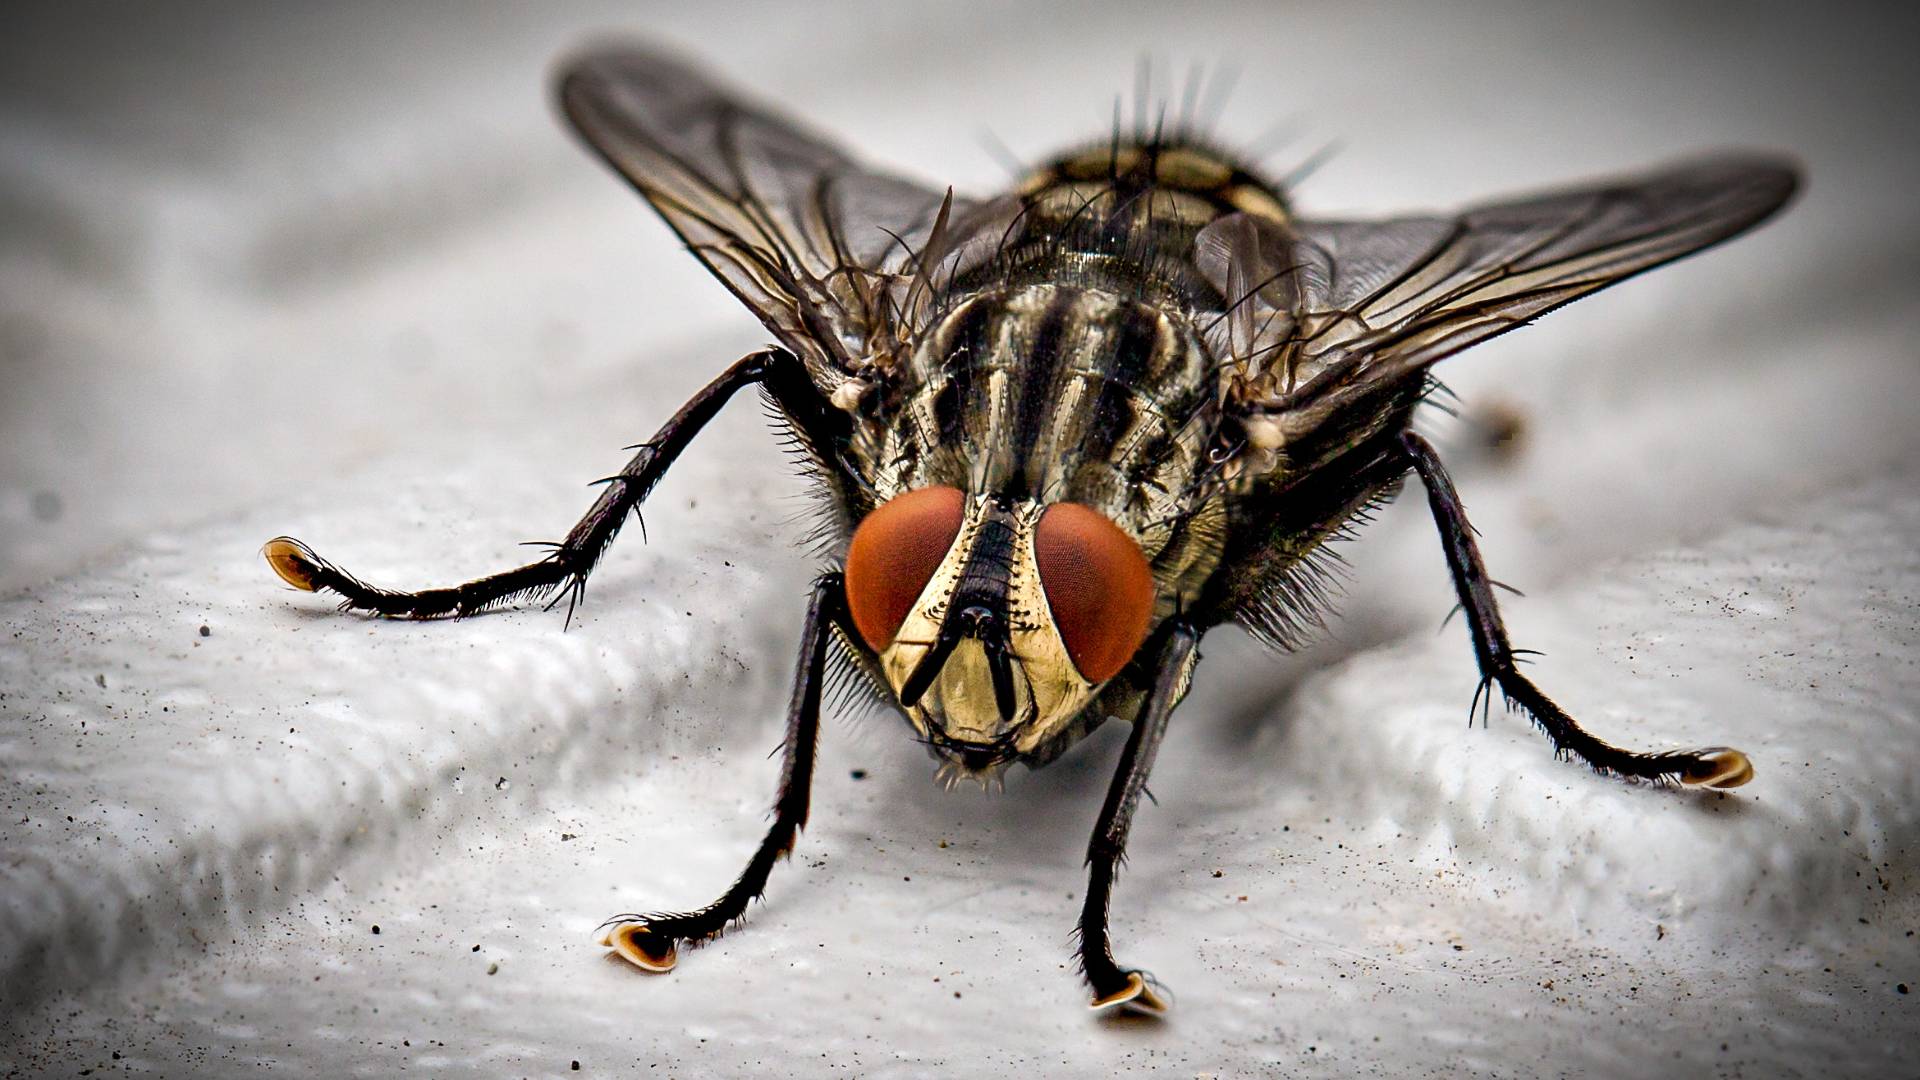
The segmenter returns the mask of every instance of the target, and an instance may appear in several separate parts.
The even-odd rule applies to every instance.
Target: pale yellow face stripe
[[[1092,699],[1098,687],[1082,678],[1052,617],[1034,556],[1033,537],[1044,506],[1028,499],[1014,507],[1015,532],[1008,608],[1013,624],[1010,644],[1016,659],[1016,712],[1010,723],[1000,717],[983,648],[976,641],[961,642],[918,704],[905,711],[921,735],[929,735],[936,717],[945,736],[958,740],[990,744],[1011,733],[1013,749],[1027,754],[1057,735]],[[896,694],[934,644],[991,501],[986,495],[969,498],[965,519],[953,543],[887,649],[880,653],[881,670]]]

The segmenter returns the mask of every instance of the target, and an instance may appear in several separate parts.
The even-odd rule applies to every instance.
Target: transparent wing
[[[1785,203],[1798,185],[1795,167],[1775,157],[1728,155],[1689,162],[1652,174],[1471,209],[1455,217],[1412,217],[1376,222],[1280,222],[1241,214],[1215,222],[1199,236],[1196,261],[1229,300],[1221,322],[1224,353],[1234,359],[1232,395],[1248,415],[1267,419],[1280,439],[1317,427],[1326,417],[1453,354],[1591,292],[1734,236],[1762,220]]]
[[[876,336],[897,305],[900,281],[915,274],[926,246],[946,230],[950,195],[865,168],[837,147],[773,112],[741,99],[696,68],[647,46],[627,44],[591,51],[566,66],[560,86],[561,107],[585,140],[637,188],[702,261],[750,307],[783,344],[806,360],[818,383],[830,390],[867,362]]]

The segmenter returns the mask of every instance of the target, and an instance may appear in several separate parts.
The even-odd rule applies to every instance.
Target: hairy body
[[[1169,1002],[1150,977],[1115,962],[1108,937],[1109,893],[1158,744],[1194,673],[1203,634],[1230,621],[1283,648],[1318,624],[1325,596],[1318,570],[1327,547],[1413,472],[1425,488],[1483,675],[1478,694],[1499,695],[1545,730],[1558,753],[1626,778],[1733,788],[1753,775],[1744,754],[1725,748],[1642,754],[1593,737],[1520,673],[1460,500],[1437,455],[1409,426],[1439,360],[1592,292],[1740,233],[1781,207],[1798,182],[1792,165],[1757,155],[1722,155],[1598,185],[1489,204],[1457,214],[1346,223],[1298,218],[1281,189],[1178,123],[1172,135],[1136,128],[1052,161],[994,199],[962,199],[878,172],[674,58],[642,47],[616,47],[579,58],[560,87],[568,118],[780,341],[731,365],[644,445],[562,542],[541,560],[456,586],[402,592],[369,586],[289,537],[269,541],[264,554],[285,581],[389,618],[465,615],[535,592],[575,602],[614,535],[704,423],[741,387],[759,385],[792,429],[827,497],[836,568],[817,579],[804,626],[773,826],[731,889],[701,910],[614,916],[602,941],[647,971],[670,970],[680,942],[705,942],[742,916],[806,821],[824,670],[835,656],[855,666],[941,762],[943,777],[988,780],[1012,762],[1041,766],[1109,718],[1132,726],[1090,842],[1079,959],[1096,1007],[1162,1012]]]

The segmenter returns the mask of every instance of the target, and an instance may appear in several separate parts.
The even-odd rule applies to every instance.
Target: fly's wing
[[[1798,183],[1793,165],[1773,157],[1728,155],[1684,163],[1660,172],[1472,209],[1455,217],[1414,217],[1375,222],[1294,222],[1236,214],[1209,225],[1197,239],[1196,262],[1227,299],[1218,348],[1231,359],[1228,391],[1255,445],[1276,449],[1451,355],[1589,293],[1734,236],[1762,220],[1786,202]]]
[[[901,281],[917,275],[920,255],[947,230],[952,196],[870,170],[835,146],[777,114],[742,99],[697,69],[668,54],[636,44],[591,51],[567,65],[560,84],[561,107],[585,140],[634,185],[703,262],[806,364],[823,391],[830,393],[875,359],[879,336],[896,303]]]

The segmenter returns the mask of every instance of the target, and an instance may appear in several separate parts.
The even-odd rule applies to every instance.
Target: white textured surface
[[[749,41],[680,21],[667,30],[886,158],[964,183],[994,180],[966,143],[981,122],[1027,154],[1088,134],[1142,45],[1244,61],[1230,129],[1248,135],[1279,112],[1348,147],[1306,189],[1309,206],[1360,212],[1433,205],[1742,141],[1800,152],[1813,180],[1805,200],[1764,232],[1449,363],[1468,408],[1503,400],[1531,420],[1517,463],[1476,460],[1465,427],[1434,417],[1497,576],[1530,590],[1506,609],[1543,685],[1601,735],[1647,748],[1729,742],[1754,755],[1757,781],[1728,796],[1624,788],[1560,763],[1516,717],[1465,731],[1472,659],[1459,626],[1431,633],[1451,598],[1419,500],[1394,507],[1357,546],[1351,600],[1329,643],[1285,659],[1217,634],[1165,750],[1116,897],[1116,943],[1180,995],[1162,1027],[1101,1025],[1082,1014],[1066,938],[1083,884],[1079,861],[1121,733],[1111,730],[999,797],[939,793],[892,717],[829,726],[810,830],[746,928],[652,980],[602,958],[587,933],[611,911],[702,902],[730,879],[760,833],[810,562],[786,546],[806,505],[746,406],[697,443],[599,574],[572,631],[537,609],[421,627],[338,617],[320,600],[276,589],[254,551],[284,530],[382,583],[452,580],[497,567],[517,540],[560,533],[587,501],[579,488],[757,334],[621,188],[559,135],[541,100],[546,62],[593,26],[656,24],[650,16],[332,9],[270,21],[212,9],[90,38],[67,25],[13,38],[0,83],[0,584],[0,933],[5,1070],[392,1075],[618,1074],[1040,1072],[1802,1075],[1912,1072],[1920,981],[1920,667],[1920,441],[1909,129],[1887,25],[1744,8],[1677,16],[1288,14],[1071,18],[1049,25],[944,12],[758,16]],[[1252,64],[1260,41],[1286,42],[1285,68]],[[1358,56],[1396,58],[1380,78],[1351,77]],[[97,75],[61,79],[81,45]]]

